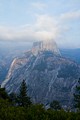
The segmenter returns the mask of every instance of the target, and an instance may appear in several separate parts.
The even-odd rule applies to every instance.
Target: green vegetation
[[[25,81],[23,79],[23,81],[20,87],[20,91],[18,95],[14,94],[16,93],[10,93],[12,94],[8,95],[4,88],[0,88],[0,120],[80,120],[80,112],[78,111],[79,112],[74,112],[64,111],[61,107],[58,101],[52,101],[51,105],[50,103],[51,108],[47,109],[45,109],[44,105],[40,104],[31,104],[30,98],[27,95],[27,89]]]
[[[76,87],[76,93],[74,95],[75,107],[76,108],[80,111],[80,79],[79,77],[78,84]]]
[[[5,88],[0,88],[0,99],[9,99],[9,97],[6,91],[5,92]]]
[[[50,105],[50,107],[54,110],[60,110],[61,108],[60,103],[58,101],[54,100],[53,100]]]
[[[24,106],[29,107],[27,106],[31,105],[31,103],[30,99],[27,95],[27,87],[24,79],[22,83],[21,83],[19,95],[17,97],[17,102],[19,106],[23,106],[24,108]]]

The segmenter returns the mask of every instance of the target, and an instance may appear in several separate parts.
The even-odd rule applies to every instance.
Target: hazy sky
[[[75,47],[80,48],[80,0],[0,0],[0,40],[5,42],[5,40],[26,41],[31,42],[35,40],[46,40],[53,39],[57,42],[60,47]]]

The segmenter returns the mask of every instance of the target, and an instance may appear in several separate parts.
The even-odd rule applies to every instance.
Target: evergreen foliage
[[[19,106],[10,106],[8,102],[6,100],[6,103],[3,99],[3,103],[5,104],[2,104],[2,108],[0,105],[0,120],[80,120],[80,112],[75,112],[77,113],[73,112],[65,112],[64,110],[56,111],[55,109],[55,111],[51,109],[46,110],[43,106],[44,105],[40,105],[38,104],[32,105],[27,108]],[[0,103],[2,103],[1,101],[0,99]]]
[[[20,92],[18,98],[19,96],[19,104],[21,105],[16,105],[18,104],[16,100],[17,100],[17,95],[15,93],[11,93],[8,97],[8,95],[5,90],[5,89],[0,88],[0,120],[80,120],[80,114],[79,110],[78,112],[69,112],[62,110],[58,101],[54,101],[51,103],[51,107],[55,109],[48,108],[50,109],[45,109],[44,105],[40,104],[31,104],[30,98],[27,95],[27,89],[25,81],[23,81],[20,88]],[[24,100],[22,98],[23,96]],[[27,107],[24,106],[29,106]],[[14,103],[16,104],[13,104]]]
[[[9,98],[13,106],[16,106],[17,104],[17,95],[16,94],[12,92],[12,93],[9,94]]]
[[[55,110],[60,110],[61,108],[60,104],[57,100],[53,100],[50,105],[51,108]]]
[[[0,86],[0,98],[5,99],[9,99],[9,97],[6,91],[5,92],[5,88],[1,88]]]
[[[74,96],[75,106],[74,104],[75,108],[78,108],[76,109],[80,110],[80,79],[79,77],[78,84],[76,87],[76,94],[75,92]]]
[[[24,106],[29,107],[27,106],[31,105],[30,97],[27,96],[27,87],[25,81],[26,80],[23,80],[20,87],[20,91],[18,96],[17,97],[17,101],[19,106]]]

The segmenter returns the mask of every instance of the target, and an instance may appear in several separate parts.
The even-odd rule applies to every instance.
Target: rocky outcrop
[[[32,52],[35,56],[36,55],[40,52],[45,51],[51,51],[55,54],[60,55],[60,52],[57,46],[55,41],[53,40],[48,40],[44,41],[40,41],[36,42],[33,43]]]

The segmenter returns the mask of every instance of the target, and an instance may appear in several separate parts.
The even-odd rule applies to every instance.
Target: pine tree
[[[1,88],[1,85],[0,87],[0,99],[9,99],[9,97],[5,89],[6,88]]]
[[[80,79],[79,77],[78,84],[76,87],[76,93],[75,91],[74,97],[75,105],[74,105],[76,109],[77,107],[80,111]]]
[[[21,84],[19,94],[17,98],[18,104],[19,106],[23,106],[24,108],[24,106],[29,107],[27,106],[31,105],[30,97],[27,96],[27,88],[25,80],[23,80]]]
[[[61,108],[60,104],[57,100],[53,100],[50,105],[50,109],[51,108],[55,110],[60,110]]]

